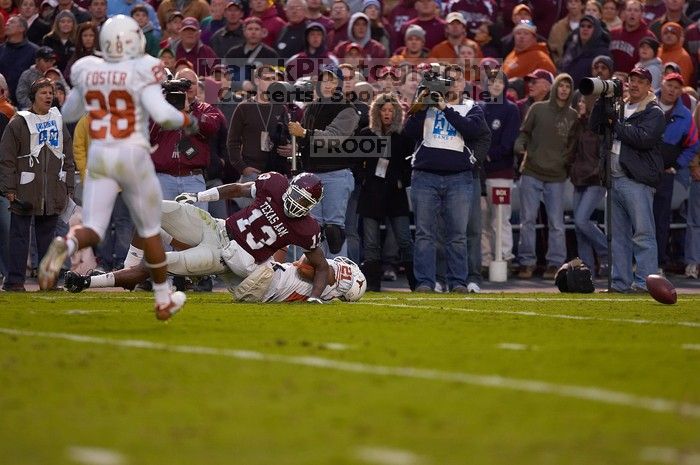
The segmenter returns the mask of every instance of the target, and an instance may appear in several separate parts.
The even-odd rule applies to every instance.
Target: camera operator
[[[197,99],[198,77],[192,69],[186,68],[177,72],[176,79],[186,79],[192,82],[186,92],[185,105],[184,111],[194,116],[199,122],[199,132],[188,136],[181,130],[165,130],[153,122],[150,131],[150,142],[156,149],[151,155],[162,191],[164,200],[172,200],[182,192],[198,192],[206,189],[204,175],[210,161],[210,148],[208,139],[216,135],[219,127],[217,111],[215,107]],[[197,206],[206,210],[206,203],[197,204]]]
[[[343,94],[343,73],[336,65],[325,65],[320,70],[316,87],[317,99],[305,108],[302,122],[289,122],[289,133],[299,139],[304,171],[315,173],[322,181],[324,188],[324,195],[321,201],[312,209],[311,214],[324,228],[325,238],[330,256],[346,255],[345,226],[345,218],[348,201],[354,188],[354,179],[351,169],[358,158],[349,158],[347,153],[340,152],[324,153],[320,151],[316,154],[314,138],[318,141],[325,139],[330,147],[331,142],[340,144],[355,133],[360,117],[358,112]]]
[[[664,113],[651,90],[652,75],[646,68],[636,67],[629,74],[628,98],[624,102],[624,117],[620,122],[609,98],[599,98],[594,107],[589,122],[590,128],[602,134],[608,126],[612,125],[614,136],[610,157],[612,182],[612,250],[613,256],[612,279],[612,291],[627,293],[639,290],[646,291],[645,279],[649,274],[656,273],[658,266],[657,248],[653,212],[653,201],[654,189],[659,185],[663,171],[663,159],[659,147],[666,124]],[[633,275],[633,262],[636,262],[636,271]],[[622,92],[616,91],[617,96]]]
[[[446,281],[451,292],[467,293],[467,229],[475,182],[473,172],[484,158],[490,145],[490,132],[482,109],[471,100],[463,100],[465,83],[463,71],[456,73],[456,79],[451,79],[442,94],[436,90],[434,83],[441,84],[432,71],[426,73],[416,102],[412,107],[404,126],[404,134],[420,144],[414,154],[410,196],[415,216],[416,232],[414,252],[414,272],[416,280],[416,292],[433,292],[436,282],[436,243],[438,239],[436,213],[443,217],[447,265]]]

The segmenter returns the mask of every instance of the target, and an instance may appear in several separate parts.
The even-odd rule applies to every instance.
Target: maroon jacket
[[[184,48],[181,41],[178,45],[175,52],[176,58],[178,60],[183,58],[191,62],[195,67],[194,71],[200,76],[209,76],[214,66],[220,63],[220,60],[212,48],[204,44],[200,41],[198,45],[188,52]]]
[[[650,37],[656,39],[653,33],[648,28],[645,22],[641,21],[639,27],[633,31],[627,31],[623,25],[610,31],[610,36],[611,40],[610,45],[611,56],[615,64],[615,71],[630,72],[639,60],[638,49],[640,40],[645,37]]]
[[[199,132],[194,135],[187,136],[180,130],[165,130],[153,122],[150,131],[150,141],[152,146],[157,147],[151,156],[156,172],[168,174],[175,176],[185,175],[189,172],[197,169],[206,170],[209,164],[210,156],[210,146],[209,139],[217,134],[219,123],[218,110],[211,105],[197,100],[192,105],[191,114],[199,121]],[[186,153],[191,148],[196,153],[189,159]]]
[[[267,30],[267,35],[263,40],[264,43],[274,49],[281,30],[287,25],[286,21],[278,16],[277,10],[275,6],[271,6],[260,15],[257,15],[261,20],[265,29]]]

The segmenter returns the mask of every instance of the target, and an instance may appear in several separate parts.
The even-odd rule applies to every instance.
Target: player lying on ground
[[[311,294],[315,270],[304,257],[300,261],[289,263],[268,262],[260,266],[237,286],[230,289],[235,301],[250,302],[284,302],[307,301]],[[327,283],[320,297],[320,301],[329,301],[336,298],[346,301],[357,301],[364,295],[367,281],[357,265],[345,257],[337,257],[332,260],[326,259],[330,270]],[[113,277],[105,280],[106,275],[91,276],[68,272],[65,278],[65,288],[71,292],[80,292],[88,288],[119,287],[131,289],[140,282],[143,274],[137,266],[136,268],[127,268],[111,273]],[[225,279],[225,275],[220,276]]]
[[[144,264],[149,270],[154,283],[157,319],[166,320],[184,305],[186,295],[180,292],[172,293],[166,281],[165,254],[159,235],[161,190],[150,155],[148,128],[149,117],[167,129],[183,128],[189,133],[197,133],[197,120],[169,105],[163,96],[160,84],[164,79],[164,69],[160,60],[145,54],[145,37],[135,20],[123,15],[118,15],[107,20],[100,30],[101,57],[91,55],[76,61],[71,70],[72,89],[62,109],[65,122],[76,122],[87,112],[89,117],[90,144],[83,198],[83,225],[72,228],[66,237],[55,237],[39,266],[39,284],[41,289],[52,289],[65,259],[81,249],[97,245],[102,240],[109,222],[115,199],[120,191],[128,208],[145,254]]]

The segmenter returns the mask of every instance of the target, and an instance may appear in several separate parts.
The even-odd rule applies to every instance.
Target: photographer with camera
[[[195,72],[190,68],[181,69],[174,78],[189,80],[191,84],[184,93],[184,106],[183,111],[195,117],[199,123],[199,130],[196,134],[186,135],[183,129],[169,130],[164,129],[153,122],[150,129],[150,141],[152,146],[157,148],[151,155],[162,191],[164,200],[172,200],[182,192],[198,192],[206,189],[204,175],[210,161],[210,150],[209,139],[216,135],[219,127],[217,109],[209,104],[201,101],[197,98],[198,78]],[[174,92],[166,92],[166,99],[172,104],[180,103],[172,95],[183,96]],[[167,81],[162,85],[166,88],[174,87]],[[206,209],[206,205],[203,203],[196,206]]]
[[[600,134],[612,127],[614,135],[610,154],[610,174],[612,183],[611,194],[612,250],[612,291],[625,293],[646,290],[645,277],[658,271],[658,259],[653,210],[654,189],[660,184],[664,166],[660,147],[666,124],[664,113],[651,90],[652,75],[646,68],[636,67],[629,74],[628,99],[620,102],[624,107],[624,116],[619,120],[613,104],[615,100],[621,100],[622,90],[617,81],[599,81],[590,90],[581,85],[581,93],[602,95],[606,98],[599,98],[593,108],[588,126]],[[636,270],[633,274],[633,263],[636,263]]]
[[[434,67],[424,73],[424,78],[419,87],[418,96],[404,125],[404,134],[420,144],[414,153],[410,196],[415,217],[416,233],[414,252],[414,272],[416,280],[416,292],[433,292],[436,282],[436,244],[439,239],[436,215],[441,214],[444,224],[444,240],[447,262],[446,283],[450,292],[467,293],[468,266],[467,261],[467,231],[471,205],[473,201],[475,177],[473,172],[485,157],[490,145],[491,134],[482,109],[471,100],[463,98],[466,83],[463,70],[456,66],[450,79],[439,77],[439,70]]]

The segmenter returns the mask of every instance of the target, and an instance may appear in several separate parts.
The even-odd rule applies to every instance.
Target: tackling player
[[[138,24],[130,17],[118,15],[105,22],[100,32],[100,43],[102,58],[90,55],[79,60],[72,66],[71,79],[74,86],[62,109],[64,120],[72,123],[88,113],[90,143],[83,203],[83,225],[71,229],[66,237],[55,237],[39,268],[39,284],[42,290],[52,287],[65,260],[78,250],[98,244],[104,236],[117,194],[121,191],[134,223],[138,236],[142,238],[145,258],[144,263],[149,269],[154,283],[156,318],[166,320],[183,306],[186,298],[182,292],[171,293],[166,278],[165,252],[159,236],[160,228],[161,189],[150,157],[150,145],[147,131],[149,116],[161,126],[172,129],[183,127],[189,132],[197,132],[197,121],[167,103],[159,86],[165,76],[162,64],[158,59],[145,54],[145,38]]]

